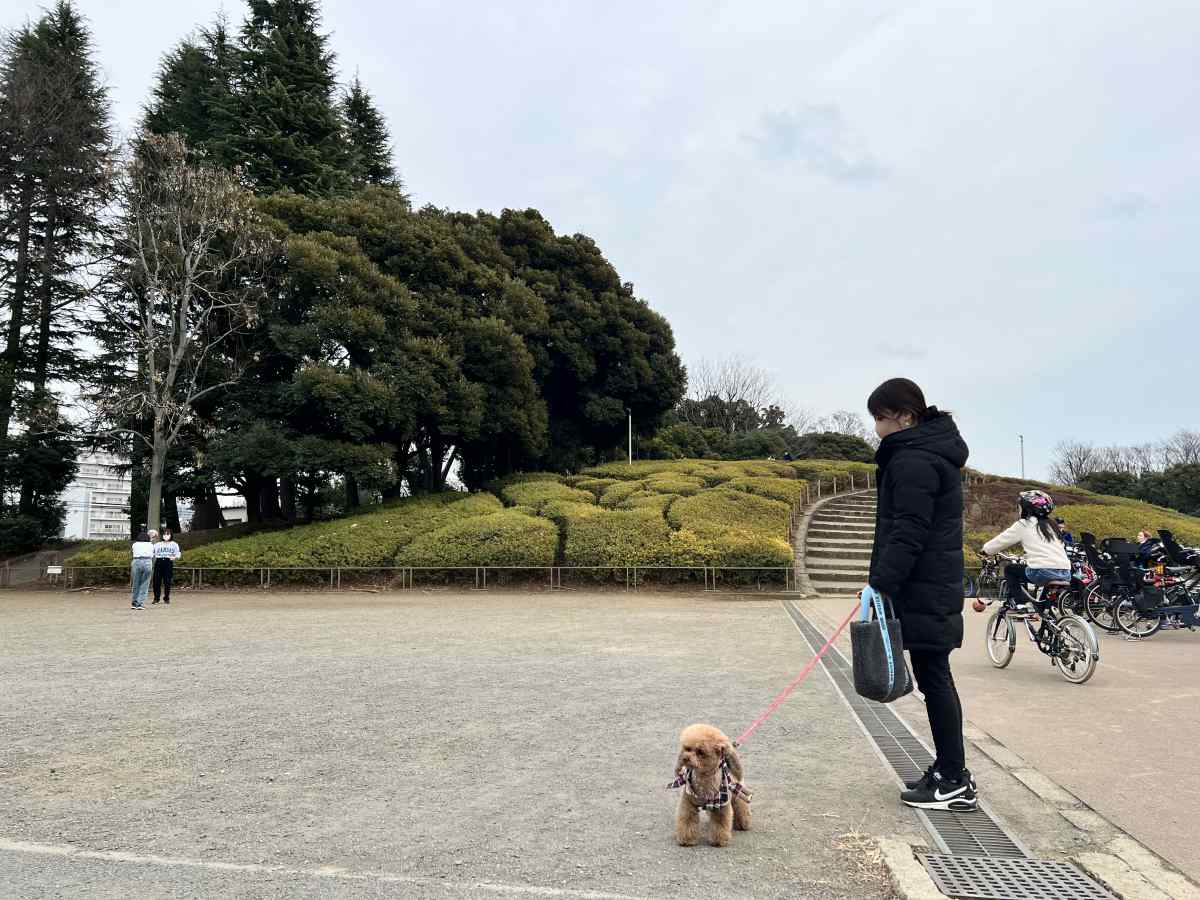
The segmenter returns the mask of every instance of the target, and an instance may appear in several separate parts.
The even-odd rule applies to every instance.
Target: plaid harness
[[[697,794],[692,784],[692,771],[685,767],[682,774],[668,785],[668,789],[683,788],[685,794],[697,808],[711,811],[720,809],[730,804],[734,796],[741,796],[748,804],[751,799],[751,793],[742,782],[735,780],[731,772],[727,761],[723,758],[720,765],[721,777],[717,797],[703,797]]]

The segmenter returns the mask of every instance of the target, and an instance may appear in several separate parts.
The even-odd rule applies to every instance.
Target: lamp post
[[[628,416],[628,460],[630,467],[632,464],[632,410],[627,407],[626,412]]]
[[[1025,479],[1025,467],[1024,444],[1024,440],[1023,435],[1018,435],[1020,444],[1020,455],[1021,477]]]

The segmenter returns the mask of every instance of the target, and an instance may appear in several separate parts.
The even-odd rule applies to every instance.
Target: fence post
[[[269,589],[271,585],[271,572],[270,567],[266,567],[266,587]]]

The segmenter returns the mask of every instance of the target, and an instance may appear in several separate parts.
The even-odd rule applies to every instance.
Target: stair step
[[[806,568],[810,580],[832,583],[838,582],[863,583],[869,572],[869,567],[865,566],[861,569],[846,569]]]
[[[806,559],[812,561],[813,565],[822,564],[836,565],[839,560],[851,561],[856,563],[860,561],[869,561],[872,555],[871,549],[867,547],[861,548],[833,547],[809,547],[806,551]]]
[[[868,539],[873,537],[876,530],[872,527],[847,527],[825,523],[814,522],[810,523],[809,534],[814,536],[831,537],[842,537],[856,539]]]
[[[866,531],[862,532],[846,532],[841,530],[813,528],[808,531],[808,539],[816,539],[830,541],[862,541],[869,544],[873,544],[873,532]]]
[[[850,514],[822,509],[814,515],[814,519],[818,518],[828,520],[851,522],[867,522],[871,523],[875,522],[876,518],[874,514]]]
[[[825,596],[836,596],[840,595],[853,596],[865,583],[865,578],[861,584],[855,585],[848,582],[830,582],[820,581],[810,578],[810,586],[819,594]]]
[[[833,519],[821,516],[816,516],[810,522],[810,527],[843,528],[848,531],[855,530],[874,530],[875,524],[874,519],[850,520]]]
[[[840,556],[827,556],[815,557],[810,555],[807,560],[810,571],[867,571],[870,566],[869,554],[864,558],[856,558]]]

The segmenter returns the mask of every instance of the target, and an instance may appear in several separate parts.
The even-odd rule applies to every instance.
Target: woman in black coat
[[[877,516],[868,587],[890,598],[899,618],[905,647],[909,650],[913,673],[925,699],[937,756],[924,776],[901,795],[904,803],[918,808],[969,810],[977,807],[976,785],[965,765],[961,705],[948,663],[951,651],[961,646],[963,634],[962,471],[969,451],[950,415],[926,404],[922,390],[909,379],[892,379],[877,387],[867,404],[881,442],[876,454],[878,497]]]

